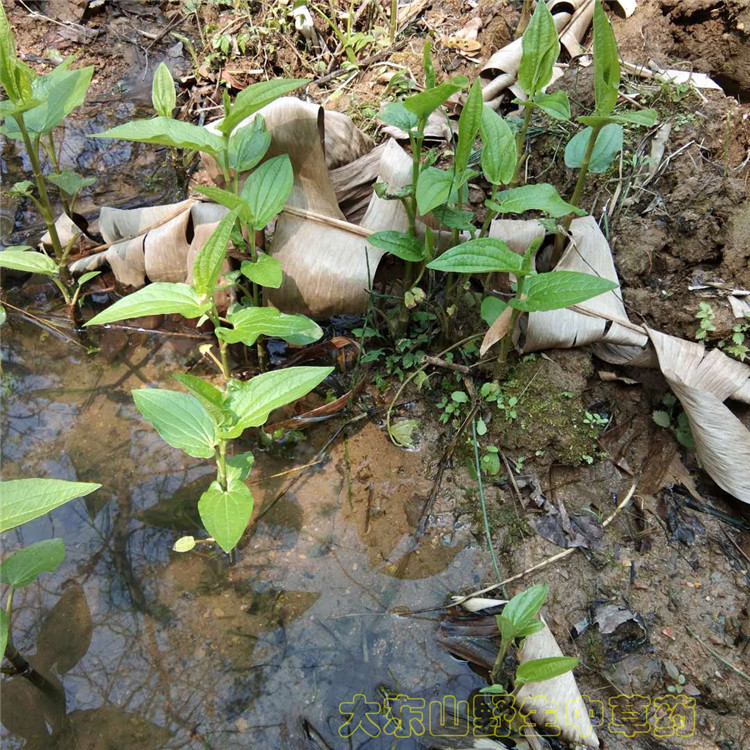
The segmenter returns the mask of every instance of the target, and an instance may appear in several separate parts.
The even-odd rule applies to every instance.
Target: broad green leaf
[[[233,438],[237,436],[245,429],[263,425],[272,411],[296,400],[307,394],[323,381],[333,371],[333,367],[292,367],[261,374],[245,382],[232,381],[227,405],[237,417],[237,427],[232,433]]]
[[[450,249],[428,264],[428,268],[445,272],[451,272],[465,274],[499,272],[510,272],[517,273],[522,270],[523,258],[511,250],[504,242],[490,238],[479,238],[458,245]]]
[[[570,106],[567,94],[563,91],[557,91],[551,94],[543,94],[539,95],[534,99],[534,103],[550,116],[555,119],[563,121],[569,121],[571,116]]]
[[[528,277],[525,282],[522,296],[514,298],[510,301],[510,305],[516,309],[526,312],[545,311],[564,308],[587,300],[617,288],[617,284],[608,280],[593,275],[570,271],[557,271]]]
[[[24,114],[24,124],[31,135],[39,135],[49,132],[62,123],[67,115],[83,103],[94,71],[93,65],[74,71],[57,69],[51,73],[36,79],[32,85],[35,99],[42,99],[42,104]],[[7,117],[5,133],[14,139],[22,138],[14,117]]]
[[[294,178],[291,162],[287,153],[272,158],[260,165],[246,180],[242,190],[242,198],[248,206],[252,217],[252,225],[257,230],[263,229],[283,208],[293,188]]]
[[[518,83],[529,99],[533,99],[550,81],[553,73],[553,67],[557,60],[560,50],[560,46],[557,32],[553,18],[545,2],[538,2],[534,13],[522,37],[522,54],[518,74]]]
[[[20,549],[12,554],[0,563],[0,582],[18,589],[32,583],[44,571],[54,572],[65,559],[65,547],[62,539],[50,539],[41,541]]]
[[[428,88],[422,92],[405,99],[403,104],[406,109],[415,114],[418,118],[426,120],[432,112],[445,102],[450,96],[463,89],[468,85],[468,79],[464,76],[457,76],[435,87]]]
[[[41,105],[43,102],[38,99],[31,99],[15,104],[9,100],[4,100],[0,101],[0,121],[12,117],[16,115],[21,114]],[[21,137],[19,132],[11,137]],[[5,128],[0,128],[0,132],[6,133]],[[13,127],[18,128],[15,124]]]
[[[517,630],[523,627],[530,621],[536,619],[536,615],[540,610],[548,594],[549,588],[548,584],[540,584],[531,587],[514,596],[505,606],[502,613],[503,616],[513,623],[514,629]]]
[[[231,420],[231,413],[224,407],[225,397],[223,392],[210,383],[193,375],[185,373],[172,375],[176,380],[182,384],[198,399],[209,414],[214,420],[216,424],[221,425]]]
[[[573,213],[584,215],[585,211],[577,208],[563,200],[553,185],[546,183],[539,183],[510,189],[501,192],[496,195],[495,200],[486,200],[486,205],[499,213],[506,214],[520,214],[530,210],[536,210],[541,211],[554,218],[558,218]]]
[[[600,0],[596,0],[594,8],[593,25],[594,88],[595,94],[595,114],[606,115],[612,112],[617,102],[620,80],[620,68],[616,40],[610,22],[603,9]]]
[[[541,682],[552,679],[568,672],[575,668],[579,662],[578,658],[570,657],[548,657],[546,658],[536,659],[525,662],[519,665],[516,674],[515,685],[524,684],[530,682]]]
[[[482,169],[488,180],[495,185],[510,183],[515,175],[517,160],[517,154],[515,138],[510,128],[504,119],[486,104],[483,109],[481,127],[481,135],[483,146],[481,161]]]
[[[165,442],[191,456],[199,458],[210,458],[214,456],[216,443],[216,431],[211,417],[198,399],[191,394],[163,389],[137,389],[132,391],[136,406],[146,420],[151,423]]]
[[[266,128],[264,119],[259,113],[250,124],[233,132],[230,139],[228,155],[230,168],[241,173],[249,170],[256,166],[265,155],[271,143],[271,135]]]
[[[24,250],[11,246],[0,253],[0,268],[6,268],[31,273],[39,273],[51,276],[58,275],[58,267],[54,260],[43,253],[34,251],[30,249]]]
[[[15,103],[20,102],[27,98],[19,80],[13,30],[8,21],[2,3],[0,3],[0,81],[9,99]]]
[[[85,187],[95,184],[97,178],[91,177],[86,178],[71,170],[66,169],[59,173],[53,173],[46,176],[47,181],[54,185],[68,195],[73,196],[76,192]]]
[[[202,298],[192,286],[182,283],[154,282],[119,300],[87,322],[84,326],[99,325],[144,316],[162,314],[179,314],[188,319],[198,318],[210,310],[212,303],[210,299]]]
[[[378,116],[381,121],[394,126],[407,133],[415,129],[418,124],[418,117],[414,113],[410,111],[400,102],[395,102],[387,105]]]
[[[0,483],[0,532],[7,531],[43,515],[71,500],[87,495],[100,488],[100,484],[95,483],[73,482],[55,479],[31,478],[4,481]]]
[[[424,244],[420,241],[408,234],[391,230],[387,230],[374,233],[367,238],[369,243],[374,246],[384,250],[401,259],[410,262],[418,262],[424,259]]]
[[[227,318],[235,328],[216,327],[216,336],[227,343],[243,343],[247,346],[253,346],[261,335],[280,338],[294,345],[305,345],[318,340],[324,332],[315,322],[303,315],[294,315],[282,313],[273,307],[244,307],[229,312]]]
[[[134,120],[101,133],[95,133],[91,137],[123,140],[149,143],[179,148],[195,150],[217,156],[224,146],[220,137],[206,129],[189,123],[164,117],[157,117],[149,120]]]
[[[459,118],[458,139],[455,155],[455,170],[459,175],[466,170],[476,137],[479,131],[482,119],[484,106],[480,81],[478,77],[471,88]]]
[[[489,326],[493,326],[492,325],[503,311],[508,307],[507,303],[497,297],[487,296],[482,300],[480,313],[482,320]]]
[[[659,426],[663,428],[669,428],[671,422],[671,418],[668,412],[661,410],[657,410],[652,413],[652,417],[654,422]]]
[[[6,613],[4,608],[0,608],[0,654],[4,654],[7,644],[9,636],[9,624]],[[2,3],[0,3],[0,8],[1,10]]]
[[[251,281],[263,287],[270,288],[280,288],[283,278],[283,272],[281,262],[263,252],[258,252],[256,261],[246,260],[241,263],[240,272]]]
[[[442,224],[447,227],[458,229],[464,231],[474,231],[476,228],[473,223],[474,215],[471,211],[461,210],[443,205],[435,208],[432,212],[433,216]]]
[[[211,200],[224,206],[231,210],[239,209],[239,216],[242,221],[247,224],[251,223],[253,218],[249,208],[243,198],[232,192],[227,190],[212,186],[196,186],[193,188],[199,193]]]
[[[454,188],[454,174],[434,167],[429,167],[421,171],[418,180],[416,194],[417,205],[420,214],[426,215],[434,208],[446,202],[449,198]]]
[[[175,84],[170,71],[163,61],[157,67],[153,78],[152,87],[152,100],[153,106],[158,116],[167,118],[171,118],[176,106],[176,99]]]
[[[278,98],[290,93],[301,86],[311,83],[309,79],[273,79],[248,86],[237,95],[228,114],[218,126],[223,134],[231,133],[243,120]]]
[[[604,173],[623,148],[623,131],[621,126],[615,122],[607,125],[600,130],[589,162],[588,171],[594,173]],[[565,149],[564,156],[565,165],[570,168],[581,168],[593,129],[588,127],[578,133],[570,140]]]
[[[236,208],[224,217],[220,222],[205,244],[198,253],[193,264],[193,285],[199,296],[205,297],[213,294],[226,257],[226,251],[231,232],[240,210]]]
[[[239,479],[230,476],[227,491],[223,490],[219,482],[215,480],[199,499],[198,508],[202,522],[209,534],[225,552],[229,553],[239,541],[251,518],[253,509],[253,497],[248,487]]]

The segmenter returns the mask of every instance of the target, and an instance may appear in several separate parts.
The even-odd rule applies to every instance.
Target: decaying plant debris
[[[446,445],[434,454],[442,456],[426,497],[415,497],[404,539],[392,549],[379,549],[387,571],[406,571],[418,546],[429,543],[421,537],[437,518],[449,515],[454,521],[459,511],[445,510],[447,500],[463,482],[473,487],[477,481],[482,516],[472,516],[472,528],[489,541],[496,577],[502,578],[493,546],[517,533],[527,541],[521,544],[528,559],[528,549],[532,549],[532,560],[514,560],[510,552],[501,563],[521,572],[511,577],[511,582],[536,575],[553,583],[559,567],[566,578],[565,564],[586,554],[589,564],[618,566],[620,551],[597,543],[613,520],[626,524],[620,514],[626,509],[634,519],[626,525],[635,549],[646,555],[662,521],[669,540],[689,547],[705,533],[705,527],[684,515],[684,507],[712,515],[719,490],[709,480],[735,500],[750,503],[750,433],[745,404],[750,404],[750,366],[744,360],[747,315],[747,270],[727,255],[721,279],[700,267],[681,287],[702,296],[697,341],[688,340],[685,327],[676,328],[633,298],[633,275],[643,274],[644,263],[631,261],[638,234],[629,232],[621,213],[631,205],[643,206],[646,194],[654,197],[636,221],[665,213],[659,190],[680,155],[708,162],[706,149],[695,138],[672,145],[679,127],[659,105],[660,121],[644,137],[626,134],[626,149],[598,182],[595,196],[566,185],[556,196],[573,194],[563,213],[543,212],[540,219],[509,219],[488,202],[484,216],[484,197],[492,199],[499,187],[511,193],[520,183],[564,184],[561,143],[571,135],[569,127],[542,123],[539,134],[538,99],[564,90],[566,103],[572,75],[585,77],[592,68],[590,37],[586,36],[595,14],[595,0],[549,3],[563,57],[555,66],[550,80],[528,96],[519,77],[523,45],[520,36],[491,54],[484,48],[480,32],[490,26],[477,17],[439,38],[438,82],[452,76],[446,55],[459,55],[458,70],[481,83],[479,101],[506,117],[516,105],[529,117],[515,121],[511,141],[520,145],[515,174],[497,182],[482,178],[462,185],[452,206],[455,216],[436,205],[423,212],[416,210],[421,199],[413,187],[413,154],[425,144],[426,169],[446,172],[446,165],[461,161],[461,114],[472,107],[474,90],[459,85],[441,108],[420,119],[419,137],[407,125],[400,127],[379,107],[361,129],[362,118],[351,107],[353,118],[330,107],[344,108],[335,96],[321,97],[321,87],[344,79],[335,68],[336,55],[349,60],[351,68],[341,69],[349,76],[337,94],[379,60],[380,53],[358,59],[358,44],[373,44],[356,37],[356,29],[368,12],[364,6],[351,19],[355,25],[334,36],[339,46],[329,48],[330,20],[319,29],[315,9],[302,4],[295,12],[295,29],[329,67],[320,82],[297,96],[283,96],[258,109],[236,126],[238,130],[261,122],[270,135],[268,150],[258,164],[288,155],[294,179],[282,211],[270,223],[235,225],[229,243],[229,225],[239,212],[212,200],[212,187],[238,194],[256,166],[235,176],[220,159],[205,153],[201,160],[202,171],[182,201],[134,208],[101,207],[97,222],[62,215],[55,225],[59,240],[52,240],[51,230],[40,241],[49,253],[68,245],[78,250],[68,267],[72,275],[88,281],[99,270],[107,273],[108,282],[125,295],[117,304],[127,311],[128,291],[168,289],[168,284],[197,290],[201,307],[184,316],[213,324],[219,345],[200,347],[204,360],[222,372],[223,385],[204,391],[193,375],[179,376],[181,383],[201,399],[207,394],[217,435],[263,422],[258,414],[231,424],[239,414],[235,389],[254,390],[248,377],[255,369],[244,352],[243,370],[238,356],[241,345],[257,349],[258,365],[266,366],[263,337],[277,334],[294,348],[319,337],[324,331],[309,318],[334,320],[331,348],[324,343],[292,355],[289,365],[307,359],[324,363],[327,352],[336,350],[341,371],[326,394],[326,405],[313,396],[311,403],[270,419],[262,440],[286,440],[288,435],[324,420],[345,418],[344,436],[350,410],[365,402],[371,416],[383,415],[387,437],[396,445],[417,448],[432,444],[430,411],[450,430]],[[549,603],[548,625],[530,635],[516,651],[519,664],[545,658],[564,658],[563,653],[583,653],[583,662],[619,688],[630,665],[637,665],[639,654],[627,652],[649,642],[650,629],[626,604],[601,603],[591,591],[589,622],[568,641],[558,601]],[[507,446],[524,445],[523,437],[506,441],[508,433],[521,433],[533,427],[540,413],[543,421],[555,409],[530,410],[528,400],[540,402],[550,388],[550,400],[563,401],[554,408],[570,415],[566,428],[574,423],[580,407],[585,448],[576,447],[574,463],[592,464],[591,476],[608,476],[605,463],[618,478],[632,477],[633,483],[624,500],[615,497],[616,510],[596,501],[579,509],[596,531],[597,544],[576,543],[566,547],[572,532],[566,506],[575,502],[555,495],[554,467],[557,454],[550,443],[534,445],[535,435],[529,434],[526,443],[535,453]],[[674,68],[675,61],[636,56],[620,60],[623,71],[652,86],[662,86],[678,102],[684,95],[712,104],[723,88],[707,73]],[[560,309],[514,309],[506,300],[523,302],[526,279],[567,273],[592,276],[609,283],[604,292]],[[443,625],[446,647],[460,658],[474,663],[495,682],[495,670],[491,667],[499,632],[492,622],[462,622],[462,616]],[[515,700],[534,699],[543,684],[545,700],[534,707],[528,718],[540,727],[546,724],[545,708],[582,700],[574,675],[568,671],[542,683],[519,684]],[[243,489],[254,459],[249,451],[237,455],[229,470],[221,463],[233,436],[218,440],[217,480],[202,497],[201,516],[211,502]],[[595,638],[605,632],[599,615],[608,608],[632,614],[645,636],[619,653],[604,655]],[[449,250],[486,238],[505,245],[517,258],[477,280],[479,272]],[[280,278],[261,290],[263,306],[246,304],[258,301],[255,277],[252,284],[240,279],[247,252],[252,252],[253,264],[259,257],[280,263]],[[666,678],[672,693],[700,697],[703,685],[696,687],[671,660],[643,670],[657,683]],[[724,165],[713,180],[721,183],[721,190],[733,191],[747,163],[731,157],[730,132],[735,121],[727,114],[724,128]],[[203,519],[213,538],[204,540],[197,536],[183,536],[174,548],[184,551],[216,544],[229,551],[241,538]],[[584,396],[585,390],[622,395],[628,391],[640,394],[642,382],[651,401],[626,395],[628,422],[615,420],[619,407]],[[737,651],[725,659],[690,631],[690,645],[712,656],[738,679],[748,679]],[[561,726],[561,738],[572,745],[599,746],[597,734],[585,712],[579,732]],[[230,70],[229,55],[220,67],[221,81],[236,90],[254,82],[257,73]],[[737,567],[745,556],[741,533],[727,539],[740,586],[746,584],[747,570]],[[394,29],[420,18],[431,3],[412,3],[398,8]],[[648,257],[647,271],[674,263],[654,248],[651,236],[643,233],[643,254]],[[635,22],[657,2],[613,2],[626,20]],[[641,461],[633,461],[631,447],[648,432],[658,453]],[[362,538],[366,540],[383,509],[367,496]],[[341,316],[359,316],[358,340],[337,337]],[[457,601],[469,613],[504,605],[505,602],[462,597]],[[744,225],[738,212],[728,221],[721,217],[721,236],[740,237]],[[583,375],[591,353],[608,365],[599,373],[606,386]],[[389,248],[389,232],[415,240],[403,257]],[[649,111],[651,102],[629,89],[619,104]],[[518,747],[546,745],[527,727],[513,737]],[[462,643],[464,635],[475,637],[472,627],[493,639],[478,648],[484,659],[473,660],[477,642]],[[179,442],[169,442],[168,432],[137,399],[139,409],[171,445],[191,451]],[[570,391],[568,385],[547,386],[547,373],[561,371],[566,384],[577,377],[581,384]],[[405,96],[396,95],[397,101],[423,87],[413,62],[420,50],[412,46],[409,60],[415,80]],[[329,442],[302,469],[301,477],[325,462]],[[354,506],[347,444],[345,441],[344,474],[352,514]],[[250,534],[284,494],[260,505],[263,511],[250,522]],[[482,150],[470,149],[465,169],[484,167]],[[441,292],[438,272],[462,268]],[[323,368],[297,368],[315,372],[298,396],[323,378]],[[137,319],[103,311],[94,322]],[[652,412],[653,382],[667,392]],[[568,548],[551,556],[541,538]],[[542,533],[559,521],[550,519],[559,512],[563,533]],[[572,209],[592,206],[592,215],[574,219]],[[221,119],[204,126],[207,132],[221,136]],[[83,280],[66,301],[75,306],[80,298]],[[379,401],[377,389],[368,383],[373,377],[382,392],[390,385],[390,394]],[[548,164],[543,170],[534,160],[538,145]],[[459,216],[462,209],[475,213],[474,227]],[[625,560],[630,564],[630,586],[636,581],[636,560]],[[221,254],[215,254],[216,234],[225,234]],[[323,736],[305,721],[305,737]],[[425,62],[425,91],[436,87],[429,85],[430,63]],[[478,332],[478,299],[486,325]],[[494,517],[493,512],[513,509],[514,517]],[[553,501],[536,502],[548,486]],[[539,474],[525,478],[524,460]],[[742,507],[725,498],[726,506],[742,514]],[[66,18],[60,23],[77,25],[82,17]],[[479,142],[487,150],[486,122]],[[690,449],[680,461],[677,443]],[[661,300],[670,298],[660,277]],[[384,698],[383,707],[397,705],[398,699]],[[438,322],[422,322],[436,309]],[[663,3],[665,13],[679,14],[669,3]],[[674,625],[660,631],[673,640]],[[620,252],[623,239],[629,244],[627,258]],[[205,68],[202,73],[196,65],[195,77],[213,75]],[[599,730],[608,743],[613,736],[606,728]],[[209,105],[209,121],[221,107]],[[272,364],[290,355],[273,353]],[[582,105],[585,113],[609,115]],[[719,212],[709,198],[711,219]],[[351,419],[351,425],[365,419],[365,412]],[[731,525],[731,512],[717,522]],[[446,391],[441,401],[428,391]],[[196,86],[196,78],[188,78],[187,91]],[[348,347],[356,363],[339,351]],[[697,551],[689,562],[698,571]],[[711,303],[723,305],[717,318]],[[169,118],[177,104],[168,100]],[[632,174],[624,156],[633,157]],[[647,574],[638,566],[639,584]],[[734,279],[725,270],[740,268]],[[222,402],[211,403],[215,390]],[[167,78],[171,92],[175,88],[171,75]],[[469,465],[469,480],[460,466]],[[472,45],[452,41],[470,38]],[[734,647],[743,642],[741,629]],[[632,56],[632,45],[621,57]],[[236,359],[230,364],[230,344]],[[485,309],[486,300],[492,300],[492,309]],[[437,24],[449,23],[445,14]],[[730,23],[742,24],[734,14]],[[210,274],[206,258],[212,254]],[[714,19],[718,10],[706,10]]]

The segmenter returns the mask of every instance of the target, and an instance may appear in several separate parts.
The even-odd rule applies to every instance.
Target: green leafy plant
[[[16,56],[13,33],[4,11],[0,6],[0,83],[8,98],[0,103],[0,131],[4,136],[22,142],[31,165],[34,183],[24,180],[11,187],[11,194],[30,200],[41,216],[47,229],[52,255],[35,251],[27,246],[14,246],[0,254],[0,267],[46,275],[56,284],[74,317],[81,285],[97,274],[88,275],[76,285],[68,276],[67,260],[73,248],[75,235],[66,243],[62,242],[56,224],[50,187],[55,189],[66,214],[73,221],[76,198],[80,190],[95,182],[68,169],[61,170],[54,132],[71,112],[83,103],[94,71],[93,67],[71,70],[73,58],[67,58],[50,73],[40,76]],[[45,155],[52,167],[46,174],[42,162]]]
[[[693,439],[689,421],[685,412],[680,408],[678,399],[672,393],[666,393],[662,399],[662,403],[665,408],[653,411],[652,416],[655,423],[659,426],[670,431],[678,442],[685,447],[691,450],[695,450],[695,444]]]
[[[733,326],[731,336],[727,339],[720,342],[719,345],[725,352],[734,356],[744,363],[750,351],[750,347],[746,344],[746,335],[750,333],[750,323],[738,323]]]
[[[516,669],[510,685],[500,682],[505,660],[511,647],[520,648],[524,639],[542,630],[546,626],[537,616],[548,594],[547,583],[531,587],[513,597],[505,606],[501,614],[496,616],[496,620],[501,640],[497,656],[490,675],[493,684],[481,690],[482,694],[496,696],[510,700],[525,683],[548,680],[570,671],[578,665],[578,659],[570,657],[553,657],[529,660],[519,665]]]
[[[50,683],[35,671],[13,645],[12,630],[12,607],[15,590],[32,584],[42,573],[55,571],[65,558],[65,547],[62,539],[54,538],[37,542],[17,550],[0,562],[0,583],[6,587],[5,604],[0,610],[0,654],[4,654],[18,672],[42,689],[51,689]],[[101,484],[37,478],[0,481],[0,494],[2,498],[0,505],[0,533],[6,532],[49,513],[56,508],[76,498],[85,496],[100,488]]]
[[[709,333],[717,331],[713,321],[715,317],[715,312],[709,303],[705,302],[700,302],[699,306],[699,310],[694,317],[699,321],[699,326],[695,334],[695,338],[700,341],[706,339]]]

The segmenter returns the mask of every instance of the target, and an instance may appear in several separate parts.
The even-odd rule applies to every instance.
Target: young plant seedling
[[[610,22],[603,8],[600,0],[596,0],[593,19],[593,52],[595,109],[593,114],[576,118],[586,128],[575,135],[567,145],[565,151],[565,163],[567,167],[579,169],[579,174],[570,202],[574,206],[579,206],[588,172],[605,172],[623,147],[623,125],[636,126],[651,126],[656,122],[657,114],[652,108],[620,113],[613,112],[618,100],[621,77],[618,48]],[[564,241],[564,233],[557,235],[553,260],[553,266],[561,258]],[[568,230],[573,218],[572,212],[562,222],[564,230]]]
[[[67,260],[75,241],[75,236],[63,245],[56,225],[49,185],[57,190],[66,215],[73,221],[75,203],[79,190],[95,182],[70,170],[61,170],[53,134],[71,112],[83,103],[94,71],[93,66],[71,71],[72,58],[67,58],[50,73],[40,76],[16,56],[13,32],[4,11],[0,5],[0,82],[8,98],[0,103],[0,133],[12,139],[21,141],[31,166],[34,182],[24,180],[11,187],[11,193],[31,201],[41,216],[48,231],[52,257],[25,246],[14,246],[0,254],[0,267],[46,275],[54,281],[67,305],[74,320],[82,281],[76,286],[72,284],[67,271]],[[49,159],[53,170],[45,175],[41,164],[44,153]]]
[[[482,694],[494,696],[493,701],[501,710],[506,702],[510,703],[523,685],[527,683],[545,681],[569,672],[577,666],[579,659],[570,657],[553,657],[529,660],[519,665],[516,670],[511,687],[499,682],[506,656],[512,645],[519,649],[524,639],[542,630],[546,626],[537,616],[548,594],[548,584],[534,586],[516,595],[505,605],[502,614],[495,616],[501,639],[500,647],[490,675],[493,684],[480,690]]]

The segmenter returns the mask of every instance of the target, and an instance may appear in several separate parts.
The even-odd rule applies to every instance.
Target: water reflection
[[[211,467],[167,446],[140,418],[129,394],[132,388],[169,383],[171,373],[183,369],[195,342],[145,334],[133,337],[107,361],[47,336],[15,318],[5,331],[4,366],[8,377],[2,419],[4,477],[45,476],[102,482],[102,490],[6,535],[6,549],[55,535],[64,538],[69,555],[59,570],[17,593],[14,629],[17,648],[64,689],[65,704],[48,705],[19,677],[3,680],[3,742],[6,747],[176,748],[307,747],[392,747],[393,737],[359,734],[346,741],[336,733],[345,720],[338,707],[360,693],[376,700],[381,684],[413,697],[438,698],[451,693],[464,696],[482,681],[435,645],[436,616],[405,618],[387,613],[391,608],[436,606],[454,589],[481,582],[474,550],[453,547],[438,535],[428,536],[415,551],[405,544],[418,507],[431,487],[425,467],[430,456],[396,450],[375,424],[367,424],[335,445],[326,462],[307,473],[287,491],[289,476],[257,482],[252,487],[258,509],[275,503],[243,545],[236,565],[207,550],[180,556],[170,551],[175,536],[200,528],[194,502],[210,479]],[[308,463],[327,438],[324,426],[296,449],[296,464]],[[258,455],[256,479],[288,470],[289,461],[271,454]],[[399,740],[399,747],[416,747],[413,740]]]

